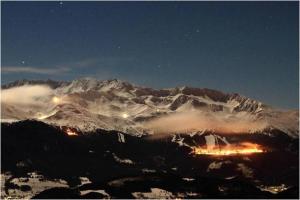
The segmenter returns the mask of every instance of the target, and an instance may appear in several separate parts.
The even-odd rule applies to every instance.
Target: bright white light
[[[56,104],[57,104],[61,101],[60,100],[59,98],[55,96],[55,97],[52,98],[52,101]]]
[[[123,113],[122,116],[124,119],[128,118],[128,114],[127,113]]]

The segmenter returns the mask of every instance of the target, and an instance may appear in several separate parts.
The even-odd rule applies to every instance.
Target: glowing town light
[[[67,135],[72,136],[77,136],[78,134],[74,131],[69,128],[67,128],[66,131]]]
[[[192,153],[193,153],[197,155],[207,155],[224,156],[237,155],[246,154],[261,153],[265,152],[259,145],[251,143],[243,143],[237,146],[231,146],[231,145],[223,147],[210,148],[194,147]]]
[[[60,100],[59,98],[55,96],[55,97],[52,98],[53,103],[57,104],[61,101]]]
[[[128,118],[130,116],[126,113],[123,113],[122,116],[124,119]]]

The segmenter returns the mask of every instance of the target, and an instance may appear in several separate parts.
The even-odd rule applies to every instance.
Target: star
[[[23,64],[24,66],[25,62],[24,59],[23,61],[22,59],[21,64]]]

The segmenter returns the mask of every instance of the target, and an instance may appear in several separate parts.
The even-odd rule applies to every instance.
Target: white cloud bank
[[[222,134],[247,133],[253,131],[260,130],[264,129],[267,125],[267,123],[263,121],[258,121],[254,120],[253,116],[243,113],[231,114],[218,112],[216,113],[209,113],[211,114],[200,112],[179,112],[181,113],[176,113],[165,116],[160,117],[156,119],[150,121],[145,124],[145,128],[149,129],[154,131],[155,135],[159,137],[162,136],[175,133],[187,133],[193,131],[197,131],[210,130],[215,131]]]
[[[46,98],[48,98],[53,95],[53,91],[49,86],[43,85],[25,85],[23,86],[10,88],[8,89],[2,89],[1,92],[1,103],[28,105],[33,105],[40,104],[42,103],[41,99]]]

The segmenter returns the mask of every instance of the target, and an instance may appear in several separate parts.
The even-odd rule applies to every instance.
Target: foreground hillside
[[[246,134],[227,136],[225,140],[231,143],[247,141],[258,143],[268,150],[264,153],[244,155],[222,156],[196,155],[192,153],[191,146],[205,145],[207,137],[219,138],[216,132],[171,135],[161,138],[154,138],[150,136],[135,137],[128,134],[115,131],[107,131],[99,129],[91,133],[84,133],[77,131],[75,135],[71,136],[66,133],[67,128],[51,126],[42,122],[26,120],[14,123],[2,123],[2,137],[1,198],[91,198],[285,198],[298,198],[299,193],[298,189],[299,165],[298,139],[293,139],[281,131],[269,130],[268,134]]]

